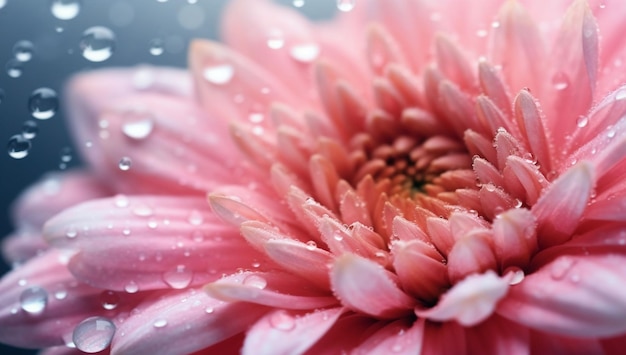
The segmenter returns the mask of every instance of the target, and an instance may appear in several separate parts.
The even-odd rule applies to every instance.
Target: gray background
[[[193,5],[187,0],[169,0],[162,2],[155,0],[83,0],[79,15],[72,20],[59,20],[50,11],[51,0],[6,0],[6,5],[0,9],[0,87],[6,94],[0,105],[0,210],[0,237],[7,235],[13,229],[9,220],[10,204],[22,190],[46,172],[60,169],[62,150],[73,147],[65,127],[63,106],[52,119],[42,121],[33,119],[30,115],[27,104],[31,92],[40,87],[49,87],[60,93],[64,82],[71,74],[85,70],[113,66],[128,66],[144,63],[185,67],[188,41],[194,37],[216,38],[218,22],[226,0],[199,0]],[[95,25],[109,27],[116,35],[116,49],[111,58],[101,63],[92,63],[83,58],[79,49],[81,34],[88,28]],[[39,131],[28,156],[20,160],[13,159],[7,153],[6,145],[10,137],[21,132],[23,122],[30,119],[37,122]],[[32,59],[24,64],[22,76],[14,79],[6,74],[5,64],[13,58],[13,47],[19,40],[28,40],[34,44],[35,51]],[[306,0],[304,6],[297,9],[313,19],[329,18],[336,10],[336,0]],[[160,37],[165,43],[165,52],[159,56],[150,55],[150,41]],[[0,345],[0,354],[33,354],[33,351],[26,351]],[[80,157],[72,153],[72,160],[68,163],[68,167],[80,165]],[[0,274],[5,273],[9,268],[6,264],[0,264]],[[279,2],[293,7],[292,0],[280,0]]]

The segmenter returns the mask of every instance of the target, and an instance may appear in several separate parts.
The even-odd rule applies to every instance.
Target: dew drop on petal
[[[614,95],[616,101],[622,100],[626,99],[626,89],[620,89],[615,93],[615,97]]]
[[[124,290],[128,293],[131,294],[135,293],[139,291],[139,287],[138,286],[135,282],[131,281],[124,286]]]
[[[128,207],[129,203],[129,200],[127,196],[122,194],[119,194],[114,197],[114,203],[116,207],[123,208]]]
[[[163,318],[158,318],[160,319],[156,319],[153,323],[154,328],[162,328],[166,326],[167,324],[167,320]]]
[[[66,237],[72,239],[70,238],[75,238],[78,234],[78,232],[75,226],[73,225],[71,225],[67,227],[66,232]]]
[[[140,217],[147,217],[152,216],[154,212],[151,207],[150,207],[146,205],[140,205],[133,209],[133,214]]]
[[[153,130],[154,126],[154,121],[151,115],[144,112],[143,113],[132,111],[134,112],[127,112],[123,115],[123,119],[122,132],[128,137],[137,140],[142,140],[146,138],[150,135]]]
[[[560,280],[564,278],[567,273],[571,270],[574,265],[576,261],[574,259],[567,257],[562,257],[552,262],[551,268],[551,276],[556,280]]]
[[[26,40],[22,40],[15,43],[13,47],[13,52],[15,59],[21,62],[27,62],[31,60],[33,55],[34,50],[34,46],[32,42]]]
[[[284,36],[282,32],[283,31],[281,31],[277,29],[273,29],[269,31],[267,39],[267,46],[272,49],[279,49],[283,47],[285,42]]]
[[[316,249],[317,247],[317,245],[315,241],[309,240],[311,241],[306,242],[306,247],[307,249],[312,251]]]
[[[209,66],[204,69],[203,74],[204,78],[211,83],[217,85],[222,85],[226,84],[231,81],[234,75],[235,71],[233,66],[228,64],[220,64],[218,65],[213,65]]]
[[[53,90],[49,88],[43,87],[37,89],[33,91],[29,98],[28,103],[28,107],[33,117],[41,120],[45,120],[50,118],[54,116],[58,108],[59,104],[57,93]]]
[[[31,120],[28,120],[23,123],[22,128],[22,135],[24,138],[29,140],[35,138],[39,130],[36,122]]]
[[[320,48],[317,44],[313,43],[305,43],[301,44],[295,45],[290,48],[290,56],[297,61],[304,63],[309,63],[315,60],[319,56],[320,52]]]
[[[577,123],[577,127],[582,128],[586,127],[588,125],[589,121],[588,117],[584,116],[580,115],[582,116],[579,116],[576,122]]]
[[[338,10],[342,11],[343,12],[350,12],[355,6],[356,0],[337,0],[336,2]]]
[[[269,320],[271,327],[278,330],[287,331],[293,330],[295,327],[295,321],[293,317],[286,312],[281,310],[276,312],[271,316]]]
[[[555,89],[559,91],[565,90],[565,89],[569,87],[570,83],[568,76],[564,72],[558,71],[552,78],[552,84]]]
[[[12,78],[18,78],[22,75],[23,69],[23,63],[15,59],[10,59],[6,64],[5,69],[8,76]]]
[[[192,225],[197,226],[201,225],[204,221],[204,217],[203,217],[202,213],[197,210],[192,210],[188,218],[188,222]]]
[[[70,20],[74,18],[79,14],[80,10],[81,4],[79,0],[54,0],[51,4],[51,11],[54,16],[58,19],[63,20]]]
[[[48,295],[47,291],[43,288],[36,286],[32,286],[22,291],[19,298],[20,306],[25,312],[32,314],[38,314],[44,311],[47,305],[48,301]]]
[[[149,51],[151,55],[155,56],[159,56],[163,54],[164,50],[164,41],[159,38],[155,38],[150,41],[150,47]]]
[[[115,309],[119,305],[120,299],[119,295],[115,292],[111,291],[103,291],[100,295],[100,303],[105,310],[111,310]]]
[[[525,273],[524,272],[521,268],[517,267],[510,267],[503,271],[503,275],[511,274],[511,278],[509,282],[510,285],[514,285],[518,284],[523,281],[525,277]]]
[[[115,34],[110,29],[100,26],[93,26],[95,27],[88,28],[83,34],[79,45],[84,58],[92,62],[101,62],[110,58],[115,49],[115,41],[116,43]]]
[[[55,299],[60,300],[62,300],[66,298],[68,294],[68,293],[66,289],[61,287],[54,292],[54,295]]]
[[[260,289],[264,289],[266,287],[267,283],[266,279],[258,275],[253,274],[248,276],[242,281],[244,285]]]
[[[174,270],[166,271],[163,275],[163,281],[169,286],[174,289],[183,289],[189,286],[193,278],[193,272],[188,270],[184,265],[178,265]]]
[[[9,140],[7,145],[7,149],[9,156],[15,159],[23,159],[28,155],[30,150],[32,146],[31,141],[27,139],[22,135],[18,134],[19,135],[13,135]]]
[[[97,353],[109,347],[116,330],[114,323],[109,318],[97,316],[88,318],[79,323],[74,329],[72,339],[77,349],[83,352],[90,353]]]
[[[119,162],[118,165],[119,169],[123,171],[127,171],[131,168],[132,162],[130,158],[128,157],[122,157]]]

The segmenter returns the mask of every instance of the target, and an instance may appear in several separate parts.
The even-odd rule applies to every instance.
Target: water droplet
[[[152,208],[146,205],[140,205],[133,209],[133,214],[140,217],[148,217],[154,214]]]
[[[269,31],[267,41],[267,46],[272,49],[279,49],[283,47],[285,42],[284,36],[282,32],[283,31],[281,31],[277,29],[273,29]]]
[[[150,47],[149,51],[151,55],[156,56],[160,56],[164,51],[164,41],[159,38],[155,38],[150,41]]]
[[[234,66],[227,64],[216,65],[210,66],[204,69],[203,75],[205,79],[213,84],[218,85],[222,85],[226,84],[231,81],[234,75]]]
[[[54,292],[54,295],[55,299],[60,300],[62,300],[66,298],[68,294],[67,290],[61,286]]]
[[[72,339],[78,350],[88,353],[96,353],[105,349],[110,345],[116,330],[115,324],[108,318],[98,316],[96,317],[91,317],[84,320],[75,327],[73,332]]]
[[[208,306],[205,308],[205,312],[208,314],[210,314],[214,312],[214,308],[210,306]]]
[[[60,158],[63,163],[67,163],[71,161],[72,159],[72,151],[70,147],[64,147],[63,149],[62,147],[60,154]]]
[[[505,275],[511,273],[511,278],[509,282],[510,285],[514,285],[518,284],[523,281],[525,277],[525,273],[524,272],[521,268],[513,266],[506,269],[503,273]]]
[[[48,294],[46,290],[40,287],[36,286],[32,286],[22,291],[19,298],[20,306],[25,312],[33,314],[38,314],[44,311],[46,307],[48,300]]]
[[[66,232],[66,236],[69,238],[75,238],[78,234],[78,232],[75,226],[74,225],[70,225],[67,229]]]
[[[101,62],[110,58],[114,51],[115,47],[115,35],[110,29],[100,26],[95,26],[86,30],[83,34],[79,45],[82,52],[83,57],[92,62]]]
[[[54,16],[58,19],[63,20],[69,20],[75,18],[79,14],[81,5],[80,1],[76,0],[54,0],[51,5],[51,11]]]
[[[111,310],[116,309],[120,301],[120,297],[119,296],[116,292],[110,291],[103,291],[100,295],[100,303],[105,310]]]
[[[32,145],[30,140],[26,139],[23,135],[14,135],[8,140],[7,148],[9,156],[15,159],[20,159],[25,158],[28,154],[30,150]]]
[[[153,323],[154,328],[162,328],[166,326],[167,324],[167,320],[163,318],[156,319]]]
[[[343,235],[344,234],[340,232],[336,232],[332,234],[334,235],[333,236],[336,241],[342,241],[344,237]]]
[[[579,116],[576,123],[577,123],[577,127],[582,128],[586,127],[588,125],[589,121],[588,117],[584,116],[580,115],[582,116]]]
[[[399,343],[397,343],[392,346],[391,351],[395,353],[399,353],[403,351],[404,347]]]
[[[306,247],[307,249],[312,251],[316,249],[317,247],[317,246],[316,242],[311,240],[306,243],[307,246]]]
[[[616,134],[616,130],[613,126],[609,126],[606,134],[608,138],[614,138]]]
[[[156,229],[158,226],[158,221],[155,219],[150,219],[147,224],[150,229]]]
[[[568,76],[563,72],[557,72],[552,78],[552,84],[555,89],[559,91],[565,90],[568,86],[569,88],[570,82]]]
[[[122,157],[119,162],[118,165],[119,169],[123,171],[127,171],[131,168],[132,162],[130,158],[128,157]]]
[[[123,208],[128,207],[129,203],[129,200],[126,195],[120,194],[119,194],[114,197],[114,203],[116,207]]]
[[[21,76],[23,71],[23,63],[15,59],[10,59],[6,64],[5,69],[8,76],[12,78],[17,78]]]
[[[31,120],[28,120],[23,123],[22,128],[22,135],[24,138],[29,140],[35,138],[39,130],[36,122]]]
[[[289,331],[295,329],[295,323],[294,318],[285,311],[280,310],[276,312],[270,317],[269,321],[271,326],[275,329],[285,331]]]
[[[561,257],[552,263],[551,268],[551,276],[556,280],[560,280],[564,278],[567,273],[571,270],[574,265],[576,261],[574,259],[567,257]]]
[[[318,56],[320,52],[320,49],[318,45],[314,43],[307,43],[303,44],[296,45],[291,47],[290,52],[291,57],[297,61],[304,63],[309,63],[315,60]]]
[[[34,46],[32,42],[26,40],[22,40],[15,43],[13,47],[13,52],[15,59],[21,62],[27,62],[31,60],[33,55],[34,50]]]
[[[49,88],[43,87],[33,91],[29,98],[28,102],[28,106],[31,113],[33,117],[41,120],[45,120],[53,117],[56,112],[58,108],[59,103],[57,93],[53,90]]]
[[[626,89],[619,89],[615,94],[615,100],[622,100],[626,99]]]
[[[8,0],[0,0],[0,9],[1,9],[6,5],[7,1]]]
[[[305,4],[305,0],[293,0],[292,3],[294,7],[300,8],[304,6]]]
[[[258,275],[253,274],[246,277],[243,281],[244,285],[260,289],[264,289],[266,287],[267,283],[266,279]]]
[[[204,218],[202,214],[197,210],[192,210],[188,218],[188,222],[193,225],[196,226],[200,225],[204,222]]]
[[[482,38],[486,37],[488,35],[488,31],[484,29],[480,29],[476,31],[476,33],[477,37]]]
[[[337,7],[338,9],[343,12],[350,12],[355,6],[356,0],[338,0],[336,1]]]
[[[131,281],[124,286],[124,290],[128,293],[131,294],[135,293],[139,291],[139,287],[138,286],[135,282]]]
[[[146,138],[150,135],[153,130],[154,126],[154,122],[153,118],[149,113],[145,112],[130,111],[124,113],[122,119],[123,123],[122,128],[122,132],[128,137],[137,140],[141,140]]]
[[[188,270],[184,265],[179,265],[173,270],[168,271],[163,274],[163,281],[169,286],[174,289],[183,289],[189,286],[193,278],[193,272]]]

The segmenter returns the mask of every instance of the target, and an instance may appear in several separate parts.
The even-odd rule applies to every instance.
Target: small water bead
[[[559,91],[565,90],[569,87],[570,83],[569,77],[564,72],[558,71],[552,78],[552,84],[555,89]]]
[[[307,249],[312,251],[316,249],[317,247],[317,245],[315,241],[309,240],[311,241],[306,242],[306,247]]]
[[[511,278],[509,282],[510,285],[515,285],[520,283],[524,280],[525,276],[524,272],[521,268],[512,266],[503,271],[504,276],[510,273],[511,273]]]
[[[116,207],[123,208],[128,207],[129,203],[129,200],[127,196],[122,194],[119,194],[114,197],[114,203]]]
[[[355,6],[356,0],[337,0],[336,2],[338,10],[342,11],[343,12],[350,12]]]
[[[28,283],[26,279],[19,279],[18,281],[18,285],[20,286],[24,286],[28,284],[26,283]]]
[[[244,285],[260,289],[264,289],[267,285],[267,280],[259,275],[254,275],[254,274],[246,277],[243,281]]]
[[[154,212],[152,208],[146,205],[140,205],[133,209],[133,214],[140,217],[147,217],[152,216]]]
[[[111,310],[115,309],[119,305],[120,299],[119,295],[115,292],[111,291],[103,291],[100,295],[100,303],[105,310]]]
[[[155,38],[150,41],[150,47],[149,51],[151,55],[155,56],[159,56],[163,54],[164,52],[164,41],[159,38]]]
[[[60,158],[63,163],[69,163],[72,159],[72,151],[70,147],[64,147],[63,149],[62,147],[60,154]]]
[[[575,266],[576,260],[568,257],[561,257],[552,263],[551,268],[551,275],[555,280],[559,280],[563,279],[568,272]]]
[[[32,116],[37,119],[42,120],[48,119],[54,116],[59,106],[59,100],[56,91],[46,87],[42,87],[33,91],[30,96],[28,102],[28,106]]]
[[[579,116],[576,123],[577,123],[577,127],[582,128],[586,127],[588,125],[589,121],[588,117],[584,116],[580,115],[582,116]]]
[[[305,4],[305,0],[293,0],[292,3],[294,7],[300,8],[304,6]]]
[[[616,129],[612,126],[610,126],[606,129],[608,129],[607,134],[606,134],[608,138],[614,138],[616,134]]]
[[[54,292],[54,295],[55,299],[60,300],[62,300],[66,298],[68,294],[68,292],[65,288],[61,287]]]
[[[131,281],[124,286],[124,290],[128,293],[131,294],[135,293],[139,291],[139,287],[135,282]]]
[[[36,122],[31,120],[28,120],[23,123],[22,128],[22,137],[29,140],[35,138],[39,130]]]
[[[84,31],[79,45],[82,52],[83,57],[92,62],[101,62],[110,58],[115,49],[115,41],[116,43],[115,34],[110,29],[100,26],[94,26]]]
[[[210,66],[204,69],[203,74],[204,78],[211,83],[217,85],[222,85],[226,84],[231,81],[234,75],[235,71],[233,66],[228,64],[219,64]]]
[[[296,45],[290,48],[290,56],[295,60],[299,62],[305,63],[309,63],[315,60],[319,56],[320,52],[320,48],[317,44],[313,43],[306,43],[302,44]]]
[[[214,308],[210,306],[207,306],[205,309],[205,313],[210,314],[212,314],[214,312]]]
[[[122,157],[119,162],[118,165],[119,169],[123,171],[127,171],[131,168],[132,164],[132,160],[128,157]]]
[[[70,20],[74,18],[79,14],[81,6],[81,2],[78,0],[54,0],[51,4],[51,11],[53,15],[58,19],[63,20]]]
[[[71,225],[67,228],[66,233],[66,237],[69,238],[75,238],[78,234],[78,232],[75,226],[73,225]]]
[[[197,210],[192,210],[188,218],[188,222],[192,225],[197,226],[201,225],[204,221],[204,217],[203,217],[202,213]]]
[[[96,353],[104,350],[110,345],[116,330],[115,324],[109,319],[105,317],[96,316],[85,319],[75,327],[72,335],[72,339],[77,349],[86,353]]]
[[[167,320],[163,318],[156,319],[153,323],[154,328],[162,328],[166,326],[167,324]]]
[[[146,138],[150,135],[154,128],[154,120],[151,114],[146,112],[128,111],[123,114],[123,119],[122,132],[128,137],[132,139],[138,140],[142,140]]]
[[[23,63],[15,59],[11,59],[6,63],[5,68],[7,75],[12,78],[18,78],[22,75],[23,69]]]
[[[15,59],[21,62],[27,62],[31,60],[33,55],[34,50],[34,46],[32,42],[26,40],[22,40],[15,43],[13,47],[13,52]]]
[[[183,265],[179,265],[173,270],[168,271],[163,274],[163,281],[170,287],[174,289],[184,289],[190,285],[193,278],[193,272],[189,270]]]
[[[36,286],[32,286],[22,291],[19,298],[20,305],[21,309],[28,313],[33,314],[38,314],[44,311],[47,305],[48,301],[48,295],[47,291],[43,288]]]
[[[285,311],[280,310],[276,312],[271,316],[269,320],[271,327],[278,330],[285,331],[289,331],[295,329],[295,322],[294,318]]]
[[[620,89],[615,93],[615,97],[614,95],[616,101],[622,100],[626,99],[626,89]]]
[[[7,145],[7,149],[9,156],[15,159],[22,159],[28,156],[30,150],[32,146],[31,141],[26,138],[23,135],[19,134],[17,135],[13,135],[9,140]]]
[[[285,42],[284,36],[282,32],[283,31],[281,31],[277,29],[273,29],[269,31],[267,41],[267,46],[272,49],[279,49],[283,47]]]

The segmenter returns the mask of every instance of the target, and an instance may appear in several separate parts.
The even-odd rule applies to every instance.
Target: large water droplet
[[[87,353],[96,353],[105,349],[110,345],[116,330],[114,323],[109,318],[99,317],[91,317],[84,320],[76,326],[73,332],[72,339],[77,349]]]
[[[9,156],[15,159],[20,159],[25,158],[28,154],[30,150],[32,145],[30,140],[26,139],[23,135],[13,135],[9,140],[7,145],[7,149]]]
[[[22,40],[15,43],[13,47],[13,52],[15,59],[21,62],[27,62],[31,60],[33,55],[34,50],[34,46],[32,42],[26,40]]]
[[[132,160],[128,157],[122,157],[119,162],[118,165],[119,169],[123,171],[127,171],[131,168],[132,162]]]
[[[144,139],[148,137],[152,131],[154,127],[154,122],[153,118],[149,113],[143,112],[130,111],[124,113],[122,121],[123,121],[122,130],[124,134],[128,137],[133,139],[140,140]]]
[[[338,9],[343,12],[347,12],[351,11],[354,7],[356,2],[356,0],[338,0],[336,1],[337,7]]]
[[[261,276],[252,274],[252,275],[247,276],[243,281],[244,285],[260,289],[264,289],[265,288],[267,284],[267,280]]]
[[[589,121],[589,120],[587,116],[581,116],[583,115],[579,116],[576,123],[577,123],[577,127],[582,128],[586,127],[588,125]]]
[[[40,287],[36,286],[32,286],[22,291],[19,298],[20,306],[25,312],[33,314],[38,314],[44,311],[46,307],[48,300],[48,294],[46,290]]]
[[[203,75],[205,79],[213,84],[218,85],[223,85],[228,83],[233,78],[234,74],[234,66],[227,64],[220,64],[206,67],[203,72]]]
[[[95,26],[86,30],[83,34],[80,43],[80,47],[83,57],[92,62],[101,62],[110,58],[114,51],[115,47],[115,35],[110,29],[100,26]]]
[[[193,272],[188,270],[184,265],[179,265],[173,270],[168,271],[163,274],[163,279],[165,283],[174,289],[181,289],[185,288],[189,286],[193,278]]]
[[[150,47],[149,51],[151,55],[156,56],[160,56],[164,51],[164,41],[159,38],[155,38],[150,41]]]
[[[29,140],[35,138],[39,130],[36,122],[31,120],[28,120],[23,123],[22,128],[22,135],[24,138]]]
[[[285,331],[289,331],[295,329],[295,322],[292,316],[285,311],[280,310],[276,312],[271,316],[269,321],[271,326],[275,329]]]
[[[41,120],[45,120],[50,118],[54,116],[58,108],[59,103],[57,93],[53,90],[49,88],[43,87],[35,90],[30,96],[28,102],[28,106],[31,113],[33,117]]]
[[[69,20],[75,18],[79,14],[80,10],[81,4],[79,0],[54,0],[51,4],[51,11],[53,15],[58,19],[63,20]]]
[[[290,53],[291,57],[297,61],[304,63],[309,63],[313,61],[318,57],[320,52],[320,48],[317,44],[313,43],[305,43],[303,44],[295,45],[290,48]]]
[[[100,295],[100,303],[105,310],[111,310],[115,309],[119,305],[120,299],[119,295],[115,292],[111,291],[103,291]]]

